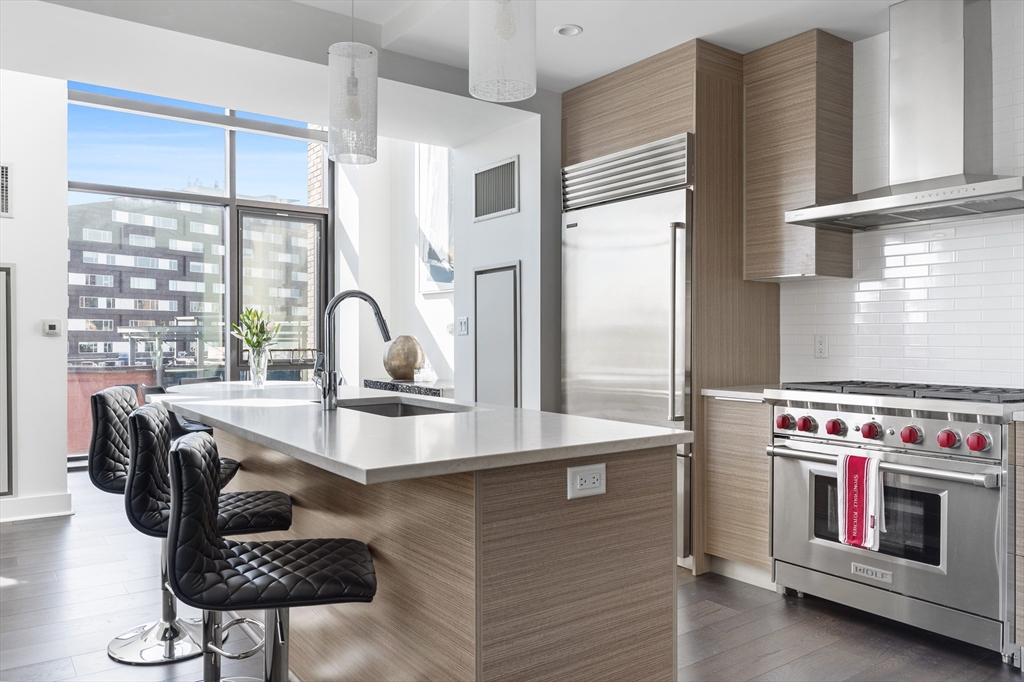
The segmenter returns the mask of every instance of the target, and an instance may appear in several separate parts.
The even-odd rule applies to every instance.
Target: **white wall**
[[[415,143],[379,137],[377,162],[366,166],[342,168],[338,175],[338,213],[336,238],[339,250],[337,279],[339,291],[354,288],[365,290],[379,303],[393,337],[405,334],[416,336],[424,348],[427,358],[439,379],[454,379],[454,340],[447,327],[454,322],[453,293],[422,294],[417,290],[418,260],[418,227],[415,203]],[[362,302],[348,301],[339,310],[339,347],[342,370],[351,385],[361,385],[363,379],[388,377],[383,365],[383,343],[370,308]]]
[[[457,399],[473,400],[475,384],[474,317],[474,269],[521,261],[522,408],[541,409],[541,209],[540,194],[541,172],[540,138],[541,132],[540,118],[536,117],[482,137],[453,150],[453,177],[456,267],[455,317],[469,317],[470,335],[455,337],[455,394]],[[517,155],[520,163],[520,212],[474,224],[473,219],[474,171],[478,168]]]
[[[965,222],[947,223],[856,234],[853,239],[854,275],[852,279],[781,283],[781,380],[856,379],[1008,386],[1024,386],[1024,215]],[[993,161],[995,174],[1024,176],[1024,4],[1016,0],[993,0]],[[888,183],[888,33],[854,43],[854,191],[863,191]],[[813,358],[813,335],[829,335],[830,357],[821,361]]]
[[[0,75],[0,162],[12,166],[12,219],[0,219],[0,262],[14,265],[14,316],[15,388],[14,495],[0,498],[0,521],[71,513],[71,497],[67,491],[66,427],[67,413],[66,337],[50,338],[41,336],[41,320],[47,318],[67,319],[67,121],[66,81],[1,70]]]
[[[392,139],[390,143],[391,223],[391,315],[388,319],[393,335],[408,334],[416,336],[423,346],[431,366],[440,380],[454,380],[455,355],[453,334],[449,333],[448,326],[454,323],[454,292],[421,293],[417,284],[419,273],[419,226],[415,200],[416,160],[416,144]]]

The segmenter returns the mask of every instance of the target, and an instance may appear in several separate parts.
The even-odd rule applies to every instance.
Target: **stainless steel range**
[[[808,593],[1001,652],[1005,660],[1020,664],[1020,647],[1014,640],[1014,468],[1008,464],[1009,423],[1024,410],[1024,390],[853,381],[796,383],[765,391],[765,399],[773,405],[774,431],[768,453],[772,458],[772,547],[774,580],[780,588]],[[877,553],[839,543],[836,460],[841,453],[879,454],[883,461],[886,532]]]

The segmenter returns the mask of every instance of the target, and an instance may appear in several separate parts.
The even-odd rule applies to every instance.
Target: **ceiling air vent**
[[[474,172],[475,187],[474,222],[490,219],[519,212],[519,159],[518,155],[478,169]]]
[[[0,217],[5,218],[12,218],[11,205],[11,167],[7,164],[0,164]]]

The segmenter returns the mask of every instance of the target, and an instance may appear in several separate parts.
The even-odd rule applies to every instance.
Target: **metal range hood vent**
[[[1024,177],[992,175],[992,86],[991,9],[989,0],[906,0],[890,7],[889,116],[889,172],[892,185],[784,213],[786,223],[849,231],[901,226],[915,223],[967,219],[978,216],[1024,210]]]

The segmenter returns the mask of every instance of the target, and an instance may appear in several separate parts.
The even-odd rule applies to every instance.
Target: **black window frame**
[[[232,109],[219,114],[78,90],[68,89],[68,104],[110,109],[134,114],[224,128],[226,196],[215,196],[68,180],[68,191],[222,207],[222,224],[225,230],[225,303],[225,379],[238,381],[242,372],[248,369],[239,340],[230,335],[230,324],[238,318],[241,302],[242,214],[261,214],[317,223],[319,227],[319,250],[314,337],[318,346],[323,334],[322,326],[325,308],[334,291],[335,164],[326,153],[327,133],[323,129],[307,129],[236,116]],[[235,134],[237,130],[321,143],[323,156],[323,206],[270,202],[238,198],[236,190],[236,167]],[[313,369],[311,358],[308,362],[288,362],[289,369]]]

